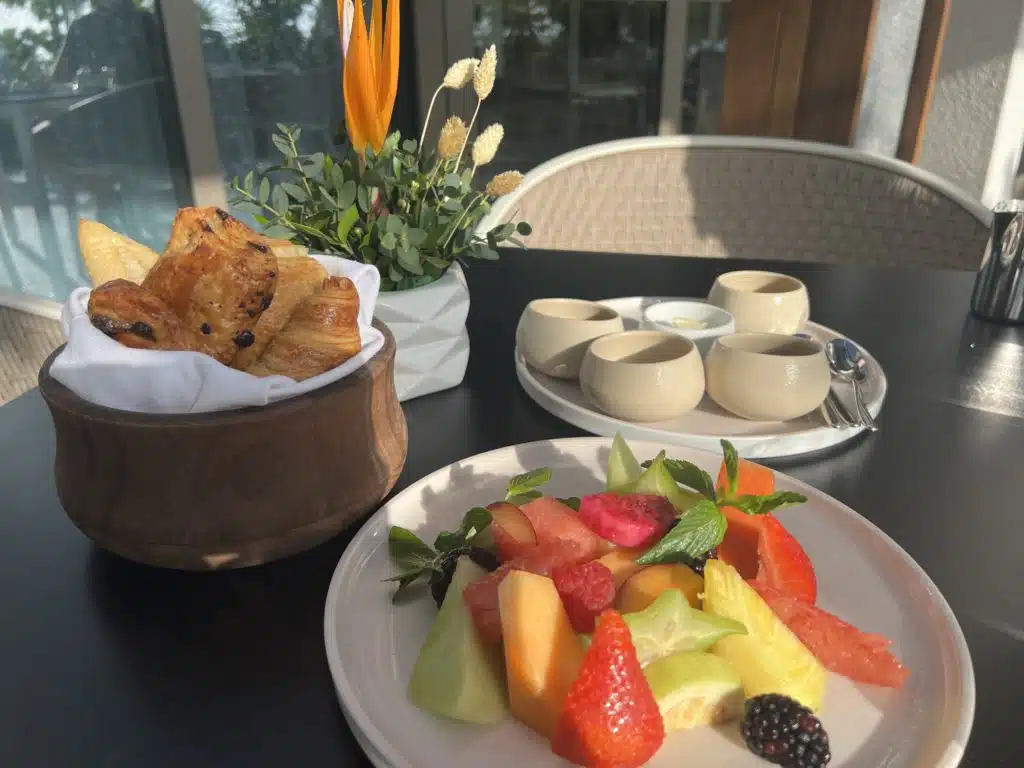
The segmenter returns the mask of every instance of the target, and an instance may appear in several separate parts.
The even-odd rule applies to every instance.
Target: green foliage
[[[431,154],[418,154],[416,140],[403,140],[398,132],[391,133],[378,155],[368,148],[362,159],[347,145],[339,156],[322,153],[300,154],[297,148],[300,128],[280,125],[273,141],[283,158],[282,163],[233,181],[234,205],[252,214],[269,237],[288,239],[317,252],[337,255],[375,266],[380,273],[382,291],[406,290],[431,283],[441,277],[455,260],[465,263],[467,259],[497,260],[497,247],[506,242],[524,247],[513,235],[530,233],[527,223],[498,225],[482,237],[475,234],[476,225],[490,209],[493,196],[472,189],[472,169],[456,167],[457,160],[442,161]]]

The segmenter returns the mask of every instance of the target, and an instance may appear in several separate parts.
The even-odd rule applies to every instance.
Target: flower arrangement
[[[494,159],[505,133],[501,124],[489,125],[470,141],[481,104],[491,93],[496,76],[497,52],[493,45],[478,59],[463,59],[452,64],[432,97],[421,139],[404,139],[398,131],[388,133],[398,85],[400,12],[398,0],[389,1],[385,26],[381,0],[374,0],[368,29],[360,2],[338,0],[344,62],[343,85],[346,120],[341,153],[300,154],[297,144],[301,129],[280,124],[272,140],[283,157],[282,163],[233,181],[234,205],[253,214],[268,236],[289,239],[316,252],[333,254],[374,265],[381,273],[381,291],[405,290],[425,285],[441,277],[456,260],[464,264],[468,258],[496,261],[501,243],[526,247],[516,236],[531,233],[527,222],[500,224],[481,237],[475,229],[496,198],[512,193],[524,178],[517,170],[498,173],[479,189],[478,171]],[[426,128],[438,96],[446,89],[473,88],[478,100],[470,124],[453,115],[443,123],[435,150],[425,151]]]

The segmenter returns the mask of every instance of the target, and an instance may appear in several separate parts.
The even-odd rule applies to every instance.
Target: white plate
[[[515,353],[516,372],[522,388],[538,405],[559,418],[590,433],[610,437],[619,432],[628,440],[653,440],[670,445],[694,447],[718,452],[721,438],[728,438],[742,456],[755,459],[798,455],[836,446],[853,438],[864,431],[864,427],[834,429],[826,424],[818,410],[802,418],[783,422],[763,422],[746,420],[729,413],[718,406],[706,395],[695,410],[681,417],[663,422],[637,423],[620,420],[601,412],[586,399],[577,383],[548,376],[528,366],[516,348]],[[861,387],[869,411],[876,419],[881,410],[887,389],[887,380],[879,363],[864,349],[859,347],[867,363],[867,376]],[[601,301],[622,315],[628,330],[639,326],[644,308],[667,298],[651,297],[627,297]],[[836,331],[812,322],[805,331],[821,342],[842,337]],[[852,388],[842,383],[833,386],[852,413],[855,405]]]
[[[555,476],[546,491],[559,496],[579,495],[600,490],[611,441],[604,438],[575,438],[507,447],[457,462],[413,484],[377,512],[352,540],[333,575],[325,607],[325,644],[330,670],[345,714],[378,767],[551,768],[568,765],[552,754],[546,742],[511,719],[492,727],[461,724],[434,717],[415,708],[406,697],[407,681],[436,610],[429,596],[397,606],[391,605],[392,584],[381,581],[395,574],[386,547],[388,526],[399,523],[431,542],[438,531],[455,528],[465,510],[501,497],[510,476],[528,469],[549,466]],[[831,738],[834,768],[873,768],[902,766],[951,768],[959,763],[973,722],[975,695],[972,666],[963,635],[947,603],[924,572],[883,532],[842,504],[804,484],[778,474],[778,489],[799,491],[809,498],[808,504],[778,514],[808,552],[817,570],[821,606],[867,631],[882,633],[893,640],[893,650],[913,672],[904,689],[896,691],[860,686],[831,674],[822,717]],[[670,734],[651,767],[764,768],[765,764],[745,750],[735,725]],[[675,447],[670,453],[717,472],[720,454]],[[632,445],[639,459],[653,457],[664,444],[635,441]]]

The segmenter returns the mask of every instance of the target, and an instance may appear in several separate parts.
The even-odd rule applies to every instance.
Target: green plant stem
[[[426,116],[423,129],[421,135],[419,146],[417,148],[417,157],[421,156],[426,133],[429,126],[432,110],[438,96],[444,88],[443,84],[435,90],[435,91],[431,99]]]
[[[459,217],[455,222],[454,226],[445,239],[442,248],[447,247],[454,235],[458,230],[462,222],[471,210],[475,207],[478,202],[486,196],[485,193],[478,193],[469,206],[467,206]]]
[[[300,176],[307,195],[307,200],[311,199],[313,195],[305,173],[301,167],[301,163],[299,163]],[[289,131],[287,135],[290,147],[297,162],[298,154],[299,156],[297,145],[293,134]]]
[[[454,171],[457,172],[459,164],[463,156],[465,148],[469,143],[473,128],[479,112],[482,101],[479,97],[470,123],[467,130],[466,139],[457,158]]]

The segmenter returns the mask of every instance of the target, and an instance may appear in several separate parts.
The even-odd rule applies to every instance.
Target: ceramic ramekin
[[[736,271],[722,274],[715,280],[708,297],[708,302],[719,307],[734,315],[736,333],[758,332],[765,333],[793,334],[802,330],[809,317],[809,297],[805,286],[800,280],[784,274],[761,271]]]
[[[591,341],[602,336],[623,331],[623,320],[617,312],[597,302],[563,298],[544,298],[530,302],[522,314],[516,331],[516,342],[520,352],[530,366],[550,376],[573,380],[578,378],[584,355]]]
[[[603,337],[593,342],[585,355],[580,374],[580,384],[585,395],[597,408],[614,417],[633,422],[650,422],[666,420],[682,415],[696,407],[704,394],[704,370],[698,350],[691,340],[671,332],[640,330],[619,333]]]
[[[715,338],[735,333],[735,323],[731,314],[724,309],[700,300],[666,300],[647,306],[643,312],[643,326],[648,329],[675,333],[690,339],[695,343],[702,356],[706,355]]]
[[[714,343],[705,361],[708,394],[721,407],[743,418],[761,421],[783,421],[803,416],[819,407],[828,393],[831,380],[823,346],[814,340],[778,334],[758,333],[741,333],[718,338]]]

